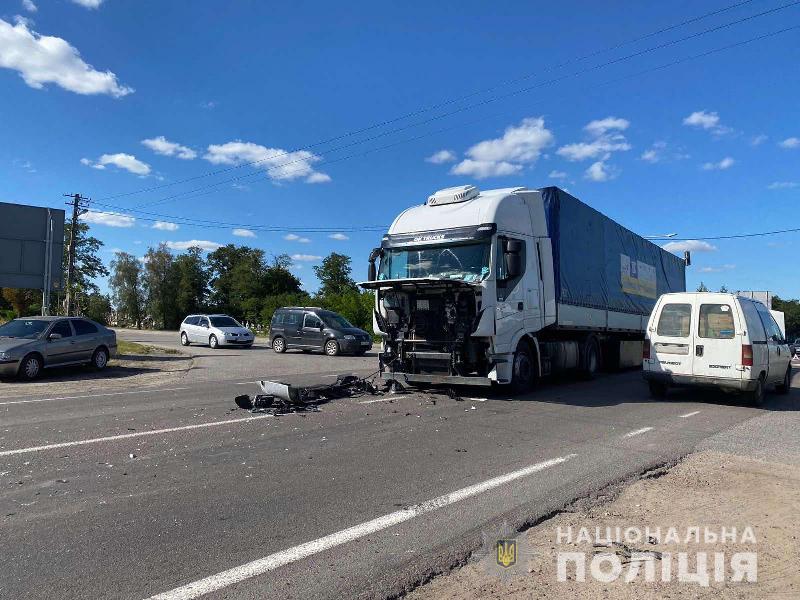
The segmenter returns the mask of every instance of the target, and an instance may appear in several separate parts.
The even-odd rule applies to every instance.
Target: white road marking
[[[111,436],[66,442],[9,450],[0,451],[0,457],[69,447],[86,445],[110,441],[162,434],[217,426],[251,421],[256,420],[273,417],[273,415],[265,414],[246,418],[225,420],[155,430],[151,430]]]
[[[653,429],[653,427],[643,427],[645,428],[638,429],[627,433],[622,437],[627,438],[628,438],[636,436],[647,432]]]
[[[303,559],[315,554],[377,532],[498,487],[504,484],[565,462],[578,455],[571,454],[529,466],[403,509],[294,547],[270,555],[157,595],[147,600],[190,600],[265,573],[283,566]]]
[[[177,388],[157,388],[140,390],[93,394],[77,396],[54,397],[48,398],[32,399],[0,402],[0,405],[10,405],[41,402],[63,400],[80,399],[131,394],[136,394],[185,390],[190,389],[189,387],[179,387]]]
[[[685,418],[693,416],[702,411],[698,410],[686,414],[680,415],[679,414],[679,418]]]
[[[359,404],[366,404],[382,402],[392,401],[396,398],[394,397],[384,397],[386,398],[381,398],[363,401],[360,401]]]

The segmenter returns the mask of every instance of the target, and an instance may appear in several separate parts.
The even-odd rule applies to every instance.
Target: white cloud
[[[204,159],[214,164],[237,165],[252,163],[265,169],[271,180],[278,181],[289,181],[302,178],[308,183],[318,183],[330,181],[330,177],[326,174],[315,171],[311,165],[321,160],[319,156],[304,150],[290,152],[277,148],[270,148],[250,142],[234,141],[219,145],[209,145]]]
[[[181,159],[190,160],[196,158],[197,154],[194,150],[186,146],[173,142],[168,141],[164,136],[156,136],[158,137],[141,140],[141,143],[158,154],[168,156],[174,156]]]
[[[699,240],[686,240],[682,241],[669,242],[662,247],[669,252],[677,253],[681,253],[685,251],[698,252],[707,252],[716,251],[718,248],[712,245],[707,242]]]
[[[586,170],[584,174],[586,179],[596,182],[605,182],[618,176],[618,171],[608,165],[606,161],[610,157],[607,154],[604,158],[591,164]]]
[[[34,0],[22,0],[22,4],[23,8],[29,12],[30,12],[34,13],[38,11],[38,7],[37,6],[33,1]]]
[[[631,146],[621,132],[631,125],[627,120],[615,117],[609,117],[592,121],[583,128],[591,137],[590,141],[568,144],[558,149],[556,153],[570,161],[578,161],[595,158],[615,152],[631,150]]]
[[[321,256],[305,254],[292,254],[291,257],[292,260],[306,262],[313,262],[321,260],[322,258]]]
[[[457,157],[456,153],[450,150],[443,149],[443,150],[438,151],[433,154],[425,159],[425,161],[430,163],[437,164],[441,164],[455,161]]]
[[[157,221],[153,224],[152,228],[159,230],[170,231],[174,231],[179,229],[179,225],[175,223],[161,221]]]
[[[42,89],[46,83],[53,83],[66,90],[85,95],[104,94],[119,98],[134,92],[132,88],[119,84],[116,75],[110,71],[100,72],[82,60],[79,51],[62,38],[51,36],[44,36],[30,30],[27,23],[22,19],[15,26],[0,18],[0,67],[18,71],[26,84],[35,89]]]
[[[284,234],[283,239],[289,241],[296,241],[302,243],[309,243],[311,240],[308,238],[299,236],[293,233],[289,233],[285,235]]]
[[[213,251],[223,246],[220,244],[212,241],[202,240],[191,240],[187,241],[168,241],[164,242],[168,248],[175,250],[187,250],[193,247],[198,247],[207,251]]]
[[[764,134],[758,134],[760,135],[753,136],[750,143],[754,146],[758,146],[762,144],[768,140],[768,136]]]
[[[114,165],[119,168],[126,170],[136,175],[145,176],[149,174],[151,170],[149,165],[139,160],[135,156],[125,153],[118,153],[114,154],[104,154],[94,163],[85,157],[80,160],[81,164],[92,167],[96,169],[105,169],[107,165]]]
[[[349,240],[350,238],[346,235],[342,233],[336,233],[330,234],[328,237],[335,240],[342,241]]]
[[[242,237],[253,238],[257,237],[255,233],[248,229],[241,228],[237,228],[232,230],[232,234],[235,236]]]
[[[800,138],[794,137],[790,137],[778,143],[780,147],[786,149],[793,149],[800,148]]]
[[[683,119],[683,124],[687,126],[698,128],[709,131],[716,135],[720,135],[731,132],[730,128],[722,125],[719,116],[717,112],[695,111],[687,117]]]
[[[136,221],[134,217],[120,213],[93,211],[90,210],[80,216],[80,219],[88,223],[108,226],[112,227],[127,228],[132,227]]]
[[[543,117],[525,119],[517,126],[509,126],[502,137],[479,142],[467,150],[466,155],[469,157],[453,167],[451,173],[461,175],[470,175],[479,179],[487,177],[509,175],[521,171],[525,165],[532,164],[537,161],[543,149],[553,142],[554,136],[545,126]]]
[[[104,0],[72,0],[72,2],[88,9],[96,9],[100,7]]]
[[[699,269],[700,272],[705,273],[712,273],[729,271],[735,269],[737,265],[731,264],[726,264],[716,267],[707,266]]]
[[[666,147],[666,143],[662,141],[658,141],[653,143],[649,149],[641,154],[640,159],[646,162],[655,163],[660,162],[663,158],[663,151]]]
[[[593,136],[598,137],[604,135],[609,131],[613,130],[624,131],[629,127],[630,123],[628,120],[622,118],[612,117],[608,117],[598,120],[594,120],[587,124],[584,129]]]
[[[729,168],[735,164],[735,160],[730,157],[726,157],[718,162],[708,162],[703,164],[701,168],[704,170],[725,170]]]
[[[549,174],[548,177],[552,179],[566,179],[568,176],[566,172],[556,170],[552,170]]]
[[[800,183],[791,181],[777,181],[772,183],[767,186],[769,190],[782,189],[790,189],[800,187]]]

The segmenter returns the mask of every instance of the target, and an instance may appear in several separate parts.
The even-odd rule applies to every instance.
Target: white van
[[[752,404],[761,405],[767,388],[773,388],[780,393],[788,393],[791,375],[790,354],[788,344],[767,307],[760,302],[732,294],[700,292],[692,293],[682,292],[661,295],[649,319],[643,350],[643,375],[654,397],[664,398],[669,387],[675,385],[704,386],[746,393]]]

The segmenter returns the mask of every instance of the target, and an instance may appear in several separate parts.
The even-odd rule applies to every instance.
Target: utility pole
[[[82,196],[78,193],[74,194],[63,194],[72,200],[65,203],[72,206],[72,213],[70,237],[68,249],[68,263],[66,285],[66,313],[68,317],[72,314],[74,298],[72,289],[74,278],[74,272],[76,248],[76,230],[79,216],[86,212],[86,208],[90,199]]]

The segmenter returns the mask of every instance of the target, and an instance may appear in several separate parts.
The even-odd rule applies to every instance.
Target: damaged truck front
[[[380,356],[380,378],[401,384],[432,383],[481,385],[510,384],[518,392],[532,387],[540,376],[562,370],[577,370],[590,375],[604,364],[625,363],[626,343],[640,349],[635,361],[640,361],[644,327],[657,294],[684,289],[684,262],[625,229],[556,187],[535,190],[513,188],[481,192],[471,185],[437,191],[424,204],[401,212],[370,257],[368,281],[360,285],[376,292],[373,328],[384,338]]]

